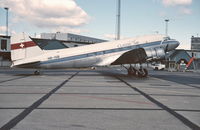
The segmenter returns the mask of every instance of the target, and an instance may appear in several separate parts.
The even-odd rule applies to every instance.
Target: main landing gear
[[[129,76],[135,76],[140,78],[145,77],[149,76],[148,75],[148,73],[147,69],[141,67],[143,66],[140,66],[140,69],[138,69],[134,68],[131,64],[129,68],[124,67],[128,70],[127,71]]]

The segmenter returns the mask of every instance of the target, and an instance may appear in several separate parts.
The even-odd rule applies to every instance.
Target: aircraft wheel
[[[139,71],[137,70],[135,73],[136,78],[137,77],[141,77],[139,76],[141,75]]]
[[[147,69],[139,69],[137,77],[138,76],[139,78],[146,77],[147,77],[148,73]]]
[[[147,77],[148,75],[148,70],[147,69],[143,69],[143,77]]]
[[[128,70],[128,75],[133,76],[137,75],[136,74],[136,71],[132,68],[130,67]]]
[[[138,74],[137,72],[137,77],[142,78],[143,77],[143,73],[142,69],[139,69]]]
[[[129,69],[128,71],[128,75],[130,76],[131,75],[131,71]]]
[[[33,73],[36,75],[40,75],[40,71],[37,70]]]

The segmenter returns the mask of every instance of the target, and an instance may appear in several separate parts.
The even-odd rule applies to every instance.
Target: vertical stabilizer
[[[31,40],[29,36],[23,33],[19,33],[21,34],[17,34],[11,37],[11,57],[12,61],[23,60],[21,59],[31,58],[35,56],[37,56],[41,54],[42,54],[42,50]]]

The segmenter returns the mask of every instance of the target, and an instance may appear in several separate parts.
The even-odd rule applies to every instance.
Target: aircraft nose
[[[178,41],[174,41],[172,44],[172,48],[174,48],[174,49],[178,47],[180,44]]]
[[[168,45],[168,46],[167,50],[170,51],[171,51],[178,47],[180,43],[177,41],[171,41]]]

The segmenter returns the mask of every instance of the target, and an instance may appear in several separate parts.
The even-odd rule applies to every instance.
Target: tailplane
[[[31,40],[29,36],[23,33],[19,33],[21,34],[17,34],[11,37],[11,60],[14,62],[20,60],[26,59],[27,58],[31,58],[39,55],[42,54],[42,50],[38,47],[36,43]]]

